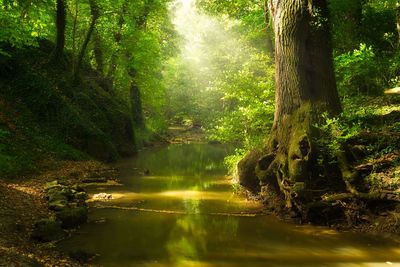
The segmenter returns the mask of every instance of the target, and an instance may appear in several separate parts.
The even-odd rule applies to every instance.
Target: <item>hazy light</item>
[[[218,20],[201,12],[196,6],[196,0],[175,0],[170,9],[173,19],[173,23],[177,32],[181,35],[184,41],[182,49],[181,49],[183,58],[190,61],[192,64],[196,64],[198,68],[208,68],[213,57],[209,53],[209,47],[217,45],[217,42],[222,43],[229,40],[230,41],[234,40],[224,28]],[[212,38],[216,40],[215,43],[206,42],[206,38]]]

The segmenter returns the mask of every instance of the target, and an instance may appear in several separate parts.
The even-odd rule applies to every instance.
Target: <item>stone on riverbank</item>
[[[87,221],[88,208],[87,210],[86,203],[87,195],[82,188],[77,185],[71,186],[61,185],[58,181],[54,181],[47,184],[45,190],[45,197],[48,202],[49,209],[56,212],[56,217],[61,223],[61,228],[73,228],[79,226]]]

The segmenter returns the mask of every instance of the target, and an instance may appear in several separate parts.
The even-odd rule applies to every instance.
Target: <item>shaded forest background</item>
[[[2,174],[14,176],[35,169],[36,163],[50,158],[79,160],[92,157],[109,161],[134,154],[139,148],[166,137],[169,125],[184,125],[188,127],[202,127],[211,141],[234,143],[238,148],[236,154],[226,160],[232,167],[249,150],[261,145],[271,128],[274,110],[274,60],[273,29],[264,1],[222,1],[204,0],[198,1],[198,8],[184,7],[178,2],[158,0],[128,1],[61,0],[55,1],[2,0],[0,4],[0,57],[1,93],[0,110],[0,167]],[[397,150],[397,143],[391,137],[396,136],[400,128],[397,118],[398,106],[393,106],[394,98],[382,96],[385,89],[394,88],[400,85],[399,14],[397,1],[338,0],[330,2],[336,77],[344,111],[340,118],[326,118],[326,124],[318,126],[326,131],[327,139],[321,139],[328,149],[337,149],[338,145],[367,131],[384,127],[389,134],[380,136],[378,141],[363,149],[362,153],[374,156]],[[185,33],[180,24],[186,18],[178,16],[186,8],[196,16],[188,27],[196,32],[194,50],[188,51],[191,32]],[[375,125],[375,116],[385,116],[385,125]],[[59,26],[64,17],[65,21],[64,29]],[[63,45],[58,37],[64,35]],[[60,44],[64,49],[59,54]]]

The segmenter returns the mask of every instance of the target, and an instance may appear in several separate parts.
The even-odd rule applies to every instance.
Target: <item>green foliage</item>
[[[392,96],[381,96],[379,97],[358,97],[348,98],[344,100],[344,111],[339,117],[331,118],[327,114],[323,114],[321,118],[321,122],[314,126],[320,130],[321,135],[315,140],[319,148],[329,156],[331,161],[335,161],[335,156],[339,152],[345,152],[341,149],[351,146],[355,144],[362,144],[363,150],[363,156],[368,159],[378,158],[394,152],[398,150],[399,142],[397,135],[399,131],[398,124],[399,112],[400,108]]]
[[[392,51],[396,46],[398,38],[398,34],[396,28],[396,5],[399,1],[391,0],[371,0],[363,7],[363,17],[362,24],[360,28],[360,32],[364,42],[371,45],[375,48],[380,52],[387,51]]]
[[[399,41],[399,37],[396,25],[398,19],[396,16],[398,1],[392,0],[336,0],[330,2],[330,8],[332,16],[333,28],[333,38],[337,78],[340,92],[343,96],[356,95],[379,95],[389,86],[397,86],[399,83],[398,79],[400,67],[398,45]]]
[[[383,86],[382,75],[381,71],[382,67],[372,48],[367,46],[366,44],[361,44],[360,48],[348,53],[343,54],[335,58],[336,72],[339,91],[342,95],[354,95],[367,94],[378,95],[382,93]]]
[[[231,175],[236,176],[237,165],[239,162],[239,161],[243,159],[247,152],[247,149],[235,149],[235,152],[232,154],[224,158],[224,165],[226,166],[228,170]]]
[[[216,17],[226,16],[237,23],[232,30],[240,34],[242,38],[248,41],[255,46],[262,49],[273,49],[267,45],[266,39],[273,37],[272,23],[270,22],[266,25],[266,19],[270,20],[266,16],[265,9],[263,1],[257,1],[235,0],[228,1],[210,0],[201,0],[197,2],[201,9]]]
[[[324,154],[329,156],[331,161],[335,159],[339,152],[343,152],[342,149],[344,148],[347,141],[357,136],[361,132],[362,128],[360,122],[352,122],[350,117],[348,113],[343,113],[340,117],[336,117],[332,118],[326,113],[321,114],[321,122],[314,126],[320,130],[321,135],[315,140],[320,150],[324,151],[323,155]]]
[[[53,18],[49,12],[47,12],[49,9],[48,5],[52,6],[49,0],[31,1],[16,1],[0,0],[0,25],[2,25],[0,32],[0,43],[7,43],[14,47],[20,48],[27,45],[31,46],[33,45],[37,46],[37,38],[46,38],[51,36],[50,26],[53,24]],[[6,52],[0,48],[0,54],[4,54]],[[49,11],[53,11],[51,7]]]
[[[222,76],[217,79],[213,85],[214,90],[220,90],[223,94],[222,100],[223,108],[219,115],[221,117],[215,121],[209,131],[211,135],[211,139],[215,139],[224,142],[231,142],[240,143],[249,148],[257,146],[262,142],[272,126],[274,107],[274,70],[269,58],[265,55],[254,51],[250,54],[249,60],[238,68],[233,64],[234,68],[225,70]]]

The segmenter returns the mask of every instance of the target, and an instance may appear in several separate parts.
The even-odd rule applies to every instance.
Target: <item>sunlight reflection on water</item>
[[[113,194],[115,199],[104,204],[127,208],[126,210],[110,209],[90,209],[90,223],[83,226],[71,238],[60,243],[60,248],[67,251],[73,251],[78,248],[101,255],[94,262],[103,266],[203,266],[222,267],[226,266],[311,267],[329,267],[400,266],[400,250],[398,244],[384,238],[348,233],[339,233],[331,229],[321,227],[289,225],[269,216],[262,215],[254,217],[217,216],[215,213],[242,213],[258,211],[261,204],[246,200],[232,193],[232,186],[224,175],[226,171],[223,165],[223,158],[232,150],[223,146],[192,144],[194,145],[175,145],[151,151],[145,151],[136,158],[122,161],[115,166],[120,169],[124,185],[109,188],[107,192]],[[132,169],[150,169],[153,176],[145,176],[133,173]],[[163,211],[181,211],[181,213],[170,213],[156,212]],[[206,167],[212,163],[214,167],[209,171]],[[92,193],[100,193],[94,187]],[[128,210],[136,206],[139,210]]]

